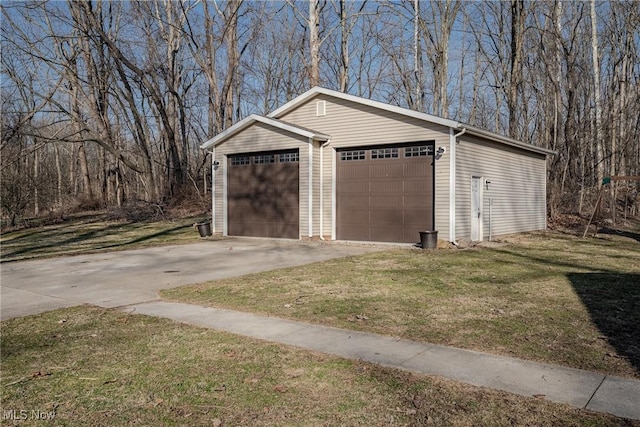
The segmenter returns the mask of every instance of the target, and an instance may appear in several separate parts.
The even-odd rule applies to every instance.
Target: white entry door
[[[481,241],[483,238],[482,222],[483,222],[482,216],[483,214],[482,209],[483,205],[482,201],[483,199],[482,192],[482,177],[474,176],[473,175],[471,183],[471,234],[470,239],[473,241]]]

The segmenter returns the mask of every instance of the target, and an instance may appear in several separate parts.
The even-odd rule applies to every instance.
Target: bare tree
[[[185,29],[188,34],[188,46],[192,56],[207,80],[208,100],[208,135],[212,136],[223,131],[239,118],[234,114],[235,108],[234,101],[238,90],[239,78],[238,69],[241,56],[246,46],[240,49],[238,38],[238,19],[244,0],[234,0],[227,2],[223,10],[218,7],[217,3],[205,0],[202,3],[204,19],[202,23],[204,39],[196,26],[197,20],[190,18]],[[226,64],[223,65],[225,72],[220,76],[219,55],[221,51],[226,51]]]
[[[444,0],[438,1],[422,2],[427,4],[430,20],[419,19],[420,31],[427,45],[426,56],[431,68],[433,101],[432,106],[432,112],[438,116],[449,118],[448,84],[449,56],[449,45],[453,28],[462,5],[461,0]]]
[[[593,72],[592,70],[593,84],[593,93],[595,105],[594,118],[594,130],[595,150],[594,161],[599,183],[604,177],[603,146],[601,139],[602,119],[602,110],[600,80],[600,64],[598,44],[597,25],[597,20],[595,0],[590,0],[591,37],[592,62]]]
[[[346,92],[444,116],[454,115],[457,119],[558,151],[548,161],[549,203],[552,213],[587,210],[604,174],[640,174],[640,48],[640,3],[631,1],[571,2],[560,0],[459,1],[323,0],[260,2],[201,0],[122,2],[92,1],[56,2],[2,2],[2,137],[1,142],[2,212],[15,223],[20,216],[35,212],[42,214],[70,197],[87,206],[115,206],[137,199],[161,203],[182,199],[207,179],[206,155],[197,148],[201,141],[219,133],[252,112],[267,113],[310,87],[319,84]],[[5,182],[19,183],[19,190],[11,190]]]

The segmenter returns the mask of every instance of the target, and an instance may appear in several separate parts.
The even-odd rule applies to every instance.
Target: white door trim
[[[471,178],[471,203],[470,222],[471,220],[470,229],[470,240],[475,241],[483,241],[483,183],[484,181],[482,176],[473,175]]]

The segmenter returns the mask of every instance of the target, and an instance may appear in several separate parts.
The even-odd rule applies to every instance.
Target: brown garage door
[[[243,236],[288,238],[299,238],[299,152],[291,151],[251,153],[228,156],[228,180],[227,184],[228,206],[228,235]]]
[[[419,231],[433,230],[433,193],[434,185],[433,152],[434,146],[432,141],[420,143],[348,149],[337,151],[337,170],[336,205],[337,219],[336,228],[337,238],[341,240],[399,242],[413,243],[419,241]]]

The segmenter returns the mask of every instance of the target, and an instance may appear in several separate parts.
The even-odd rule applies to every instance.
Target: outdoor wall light
[[[437,150],[436,155],[441,156],[445,153],[445,148],[443,146],[439,146]]]

